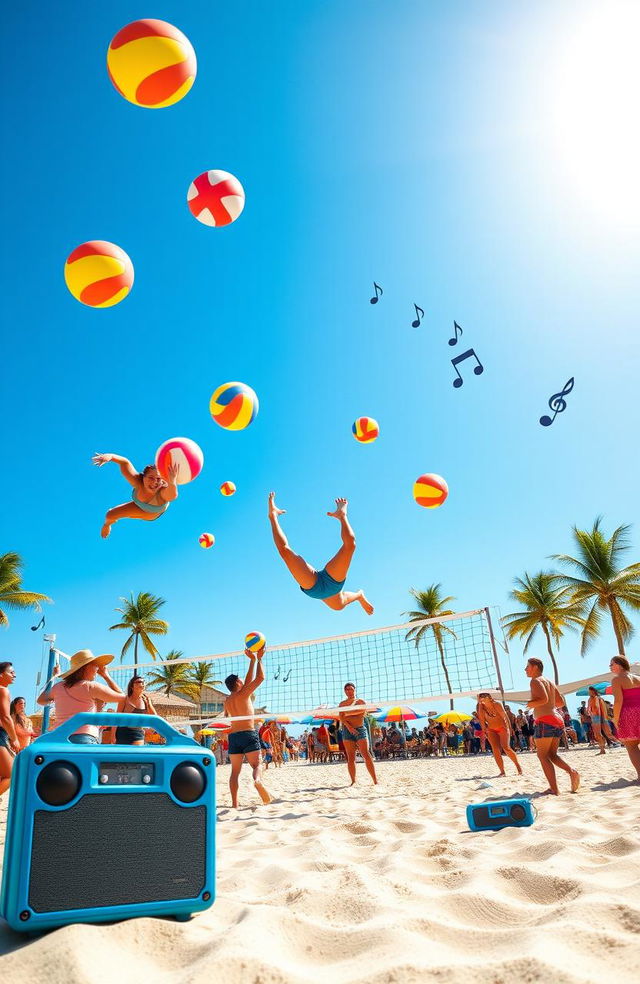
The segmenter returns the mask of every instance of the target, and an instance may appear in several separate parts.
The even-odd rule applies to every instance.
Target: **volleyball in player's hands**
[[[251,652],[256,653],[262,649],[263,649],[266,644],[265,636],[261,632],[255,631],[247,634],[245,638],[245,648]]]

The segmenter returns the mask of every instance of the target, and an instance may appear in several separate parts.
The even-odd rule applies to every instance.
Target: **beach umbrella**
[[[270,723],[275,721],[276,723],[285,725],[289,724],[303,723],[298,721],[298,719],[291,717],[287,715],[277,715],[279,716],[269,717],[265,718],[265,723]]]
[[[449,711],[438,715],[434,719],[437,723],[460,725],[472,719],[471,716],[467,714],[453,711]]]
[[[390,707],[375,715],[376,720],[383,723],[402,722],[400,721],[415,720],[425,716],[423,713],[412,708],[407,705],[399,705]]]
[[[589,685],[596,689],[599,694],[608,694],[612,693],[612,687],[605,681]],[[582,688],[576,692],[576,696],[587,697],[589,696],[589,690],[587,686],[586,688]]]
[[[200,730],[199,734],[206,735],[212,735],[219,731],[229,730],[230,726],[228,723],[220,722],[211,722],[204,728]]]

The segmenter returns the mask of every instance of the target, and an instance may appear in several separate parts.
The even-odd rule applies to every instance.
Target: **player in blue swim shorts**
[[[304,593],[310,597],[323,601],[330,608],[337,611],[344,609],[348,604],[358,601],[367,614],[372,615],[374,610],[361,589],[356,592],[343,590],[350,564],[356,548],[355,535],[347,517],[347,500],[343,498],[336,499],[336,510],[326,514],[337,519],[341,525],[342,545],[334,557],[319,571],[312,567],[303,557],[292,550],[280,525],[279,518],[286,511],[277,507],[275,501],[275,492],[269,494],[269,508],[268,513],[275,544],[288,569]]]

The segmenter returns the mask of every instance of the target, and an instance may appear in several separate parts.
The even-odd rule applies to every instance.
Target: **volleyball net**
[[[265,679],[255,693],[255,705],[263,716],[304,716],[320,708],[334,709],[344,697],[344,683],[355,683],[358,694],[373,708],[398,704],[429,702],[457,697],[475,696],[479,690],[500,690],[502,684],[498,653],[489,609],[484,608],[459,614],[344,635],[267,647],[263,661]],[[161,668],[183,664],[193,667],[202,662],[210,663],[213,686],[225,695],[224,679],[232,673],[244,678],[248,668],[247,655],[240,651],[170,660],[157,660],[130,665],[110,667],[111,675],[123,690],[134,672],[158,674]],[[174,693],[181,695],[179,684]]]

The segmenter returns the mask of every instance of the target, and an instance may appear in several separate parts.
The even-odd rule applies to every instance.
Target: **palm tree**
[[[552,644],[552,637],[558,647],[565,628],[585,627],[585,621],[582,615],[585,606],[568,598],[565,590],[558,586],[558,576],[550,572],[542,572],[532,575],[525,572],[524,577],[514,579],[515,589],[511,591],[510,598],[518,602],[525,609],[504,616],[502,620],[509,640],[526,637],[524,651],[525,655],[539,627],[541,628],[546,640],[548,653],[553,666],[555,683],[559,684],[559,675]]]
[[[22,574],[23,562],[18,553],[8,552],[0,556],[0,602],[9,607],[18,609],[33,608],[40,612],[40,602],[52,602],[50,598],[44,594],[23,590],[22,585]],[[8,626],[9,622],[8,616],[0,607],[0,625]]]
[[[619,654],[625,655],[624,643],[630,639],[633,633],[633,626],[623,610],[622,604],[636,611],[640,611],[640,562],[621,569],[619,561],[621,553],[629,548],[629,525],[619,526],[608,539],[600,529],[601,517],[597,517],[591,531],[572,528],[577,550],[577,557],[564,554],[554,555],[553,559],[574,568],[577,576],[561,573],[558,578],[559,585],[564,588],[572,601],[582,604],[585,608],[593,602],[585,620],[582,635],[581,652],[583,656],[600,628],[602,611],[608,611],[612,621]]]
[[[162,666],[147,675],[148,683],[154,688],[168,695],[182,689],[189,684],[188,675],[188,665],[183,663],[171,664],[169,663]],[[177,660],[183,658],[183,652],[178,650],[170,650],[165,657],[167,661]]]
[[[441,585],[437,583],[430,586],[423,591],[410,589],[410,593],[418,604],[418,610],[402,613],[412,621],[418,621],[426,619],[435,619],[454,614],[452,610],[444,608],[449,603],[456,599],[452,596],[441,597]],[[455,632],[447,626],[440,623],[435,622],[428,625],[417,626],[409,630],[405,637],[406,641],[413,637],[417,648],[426,631],[432,631],[437,645],[449,694],[452,690],[444,653],[444,632],[448,633],[457,638]],[[450,707],[453,711],[454,705],[453,698],[450,698]]]
[[[157,617],[158,610],[165,604],[165,600],[146,592],[140,592],[135,599],[132,592],[130,599],[121,598],[124,607],[114,609],[123,615],[123,621],[108,628],[111,630],[129,630],[130,634],[121,651],[121,660],[125,656],[132,642],[134,642],[134,662],[137,667],[138,660],[138,641],[140,637],[145,650],[155,659],[158,654],[157,649],[150,638],[151,634],[166,634],[169,629],[169,623]]]
[[[187,667],[186,684],[180,688],[187,696],[201,704],[202,702],[202,692],[207,687],[215,687],[223,682],[214,678],[212,664],[201,661],[193,663]]]

